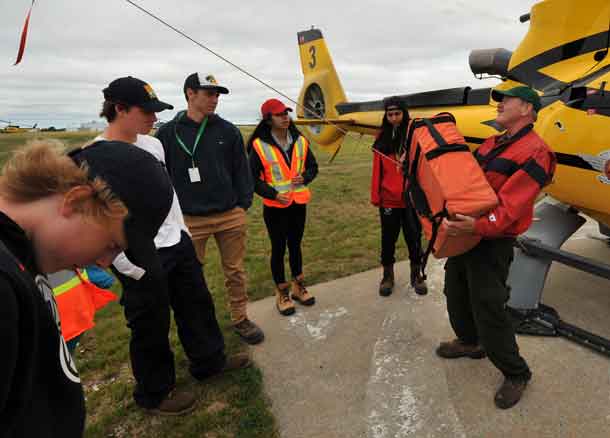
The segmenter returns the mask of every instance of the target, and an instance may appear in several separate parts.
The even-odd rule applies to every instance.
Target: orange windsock
[[[32,0],[32,3],[27,14],[23,29],[21,34],[20,43],[18,51],[17,58],[14,65],[18,65],[22,60],[25,49],[26,43],[29,24],[31,14],[33,6],[34,6],[35,0]]]

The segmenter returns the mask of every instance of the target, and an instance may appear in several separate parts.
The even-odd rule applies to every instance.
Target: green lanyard
[[[189,150],[176,131],[175,130],[175,135],[176,139],[181,147],[192,159],[192,164],[193,168],[195,167],[194,156],[201,137],[204,131],[209,117],[205,117],[200,126],[194,143],[192,151]]]

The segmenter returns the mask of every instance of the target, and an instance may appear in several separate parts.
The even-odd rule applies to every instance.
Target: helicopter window
[[[610,116],[610,92],[606,91],[602,85],[602,89],[596,89],[584,87],[575,87],[571,88],[568,95],[564,99],[567,106],[574,108],[592,112],[592,113]]]
[[[587,92],[586,87],[571,87],[568,91],[562,98],[565,102],[567,106],[574,108],[581,109],[584,101],[587,96]]]

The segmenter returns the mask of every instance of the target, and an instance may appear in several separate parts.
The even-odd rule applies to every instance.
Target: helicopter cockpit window
[[[568,95],[563,99],[568,107],[584,110],[594,114],[600,114],[610,116],[610,91],[604,89],[604,87],[597,89],[585,87],[574,87],[569,90]]]

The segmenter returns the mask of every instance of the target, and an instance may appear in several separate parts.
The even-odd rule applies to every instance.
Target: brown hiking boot
[[[379,295],[386,297],[392,294],[394,285],[394,276],[393,265],[383,266],[383,276],[379,288]]]
[[[500,409],[509,409],[518,403],[522,396],[525,389],[526,389],[529,379],[515,379],[505,378],[503,383],[496,393],[494,399],[495,405]]]
[[[166,416],[180,416],[191,412],[195,409],[196,395],[192,392],[185,390],[178,390],[174,389],[166,396],[156,408],[146,409],[147,412],[153,415]]]
[[[315,302],[315,297],[305,288],[303,275],[298,275],[292,282],[292,299],[299,303],[303,305],[312,306]]]
[[[289,294],[290,287],[290,283],[282,283],[277,285],[276,294],[276,307],[280,314],[287,316],[293,314],[295,311],[295,307],[290,297],[290,292]]]
[[[264,340],[264,334],[262,330],[253,322],[246,318],[233,326],[234,331],[247,343],[252,345],[260,343]]]
[[[413,288],[418,295],[426,295],[428,292],[427,286],[423,275],[422,274],[420,265],[411,264],[411,278],[410,283]]]
[[[463,357],[468,357],[474,359],[480,359],[486,356],[484,349],[479,345],[471,345],[463,343],[460,339],[454,339],[453,341],[447,342],[441,342],[439,346],[436,350],[436,354],[440,357],[448,359],[451,359]]]
[[[237,353],[237,354],[226,357],[225,362],[222,368],[217,369],[208,371],[201,375],[192,375],[196,380],[200,382],[205,382],[209,379],[220,375],[229,372],[250,367],[252,364],[249,354],[247,352]]]
[[[227,357],[225,364],[221,372],[228,372],[241,369],[247,368],[253,365],[248,352],[242,352]]]

